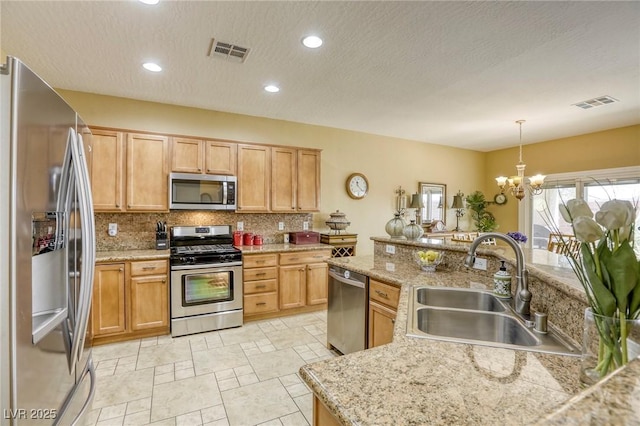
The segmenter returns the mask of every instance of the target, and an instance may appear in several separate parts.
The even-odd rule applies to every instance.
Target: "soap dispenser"
[[[506,270],[505,261],[500,261],[501,265],[498,271],[494,274],[493,278],[494,286],[494,294],[501,298],[511,298],[511,274]]]

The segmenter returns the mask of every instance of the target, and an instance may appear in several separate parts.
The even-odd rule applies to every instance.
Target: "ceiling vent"
[[[574,104],[573,105],[582,109],[590,109],[596,107],[605,105],[617,102],[619,102],[618,100],[610,96],[603,96],[591,99]]]
[[[249,53],[250,49],[229,43],[220,41],[215,39],[211,39],[208,55],[209,57],[225,59],[232,62],[243,63]]]

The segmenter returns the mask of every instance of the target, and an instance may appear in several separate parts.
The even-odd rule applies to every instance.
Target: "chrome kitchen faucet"
[[[475,253],[477,248],[483,240],[493,238],[501,240],[505,242],[515,251],[516,257],[516,275],[517,285],[514,306],[514,310],[525,322],[529,326],[533,325],[530,315],[530,307],[532,295],[528,288],[528,272],[525,265],[524,254],[518,243],[514,239],[504,234],[491,232],[480,235],[473,241],[469,249],[468,254],[465,260],[465,265],[467,268],[472,267],[475,261]]]

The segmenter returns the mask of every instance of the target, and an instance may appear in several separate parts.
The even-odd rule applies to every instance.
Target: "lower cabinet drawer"
[[[314,250],[312,251],[294,252],[288,253],[284,253],[280,254],[280,265],[286,265],[305,264],[323,262],[331,257],[331,250]]]
[[[262,280],[275,279],[278,275],[276,267],[269,267],[265,268],[244,269],[243,274],[243,278],[245,282],[249,281],[258,280]]]
[[[131,276],[140,276],[149,275],[168,274],[168,262],[165,260],[150,260],[148,261],[133,261],[130,263],[131,269]]]
[[[277,311],[278,309],[278,296],[276,292],[271,293],[261,293],[245,295],[244,298],[244,313],[247,315]]]
[[[390,307],[396,309],[398,305],[399,298],[400,292],[400,288],[395,286],[370,279],[369,288],[369,296],[371,300],[377,301]]]
[[[243,286],[245,295],[248,294],[260,293],[275,292],[277,291],[277,280],[273,279],[268,280],[252,281],[249,282],[245,281]]]

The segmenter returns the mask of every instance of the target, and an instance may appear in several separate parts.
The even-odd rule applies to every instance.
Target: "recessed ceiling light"
[[[145,4],[151,5],[155,5],[159,3],[159,0],[138,0],[141,2]]]
[[[143,67],[149,71],[154,72],[158,72],[162,71],[162,69],[158,64],[150,62],[148,62],[143,64]]]
[[[316,48],[320,47],[323,43],[323,40],[319,37],[314,35],[310,35],[303,38],[302,41],[303,45],[309,48]]]
[[[280,91],[279,87],[274,85],[268,85],[264,87],[264,90],[271,93],[276,93]]]

